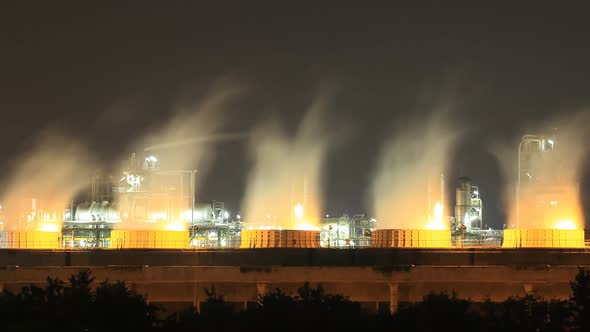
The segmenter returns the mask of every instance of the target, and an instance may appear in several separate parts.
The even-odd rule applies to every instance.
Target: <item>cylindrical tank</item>
[[[115,206],[109,202],[105,201],[101,202],[82,203],[77,206],[75,211],[74,218],[74,222],[79,223],[104,222],[119,222],[120,220],[119,212],[117,211]]]
[[[455,212],[456,224],[458,228],[464,225],[470,229],[470,221],[468,218],[471,206],[471,202],[472,180],[467,177],[461,177],[457,179],[456,196],[456,201]]]
[[[306,230],[241,230],[241,248],[316,248],[320,246],[320,231]]]
[[[412,229],[380,229],[372,232],[372,247],[397,248],[447,248],[451,247],[451,232],[448,230],[434,230]]]
[[[183,213],[183,218],[185,221],[190,223],[192,219],[196,223],[208,222],[213,221],[215,217],[213,208],[211,204],[198,204],[197,206],[196,204],[192,213],[190,208]]]

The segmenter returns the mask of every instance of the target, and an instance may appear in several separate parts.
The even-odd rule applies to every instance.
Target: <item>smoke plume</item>
[[[61,231],[65,209],[70,207],[70,203],[79,192],[89,184],[91,175],[96,170],[96,165],[90,156],[87,149],[75,139],[50,132],[40,136],[31,150],[13,165],[13,171],[7,176],[9,180],[0,197],[3,208],[3,216],[6,230],[32,230]]]
[[[204,177],[215,154],[214,144],[223,141],[239,139],[242,135],[223,133],[231,103],[244,91],[244,85],[226,81],[215,82],[203,97],[180,102],[170,119],[134,143],[135,160],[126,161],[119,167],[130,173],[145,174],[145,168],[158,168],[140,181],[141,190],[155,193],[138,203],[132,195],[120,194],[116,197],[121,213],[122,223],[116,226],[121,229],[165,229],[171,225],[175,228],[181,228],[190,217],[192,183],[191,172],[196,169],[195,177]],[[198,197],[198,179],[195,185],[195,197]],[[122,178],[122,186],[128,186],[126,178]]]
[[[508,227],[529,229],[574,228],[583,228],[583,217],[579,193],[582,163],[587,153],[585,142],[589,137],[584,125],[590,118],[590,112],[579,112],[567,117],[553,119],[535,127],[529,132],[529,136],[511,144],[497,143],[491,149],[501,165],[505,180],[504,203],[508,212]],[[519,146],[521,151],[520,156],[520,188],[519,185]]]
[[[444,196],[441,192],[440,179],[445,170],[451,150],[459,135],[458,131],[449,126],[448,112],[442,111],[409,125],[405,123],[397,128],[397,134],[389,139],[383,146],[372,184],[372,202],[377,222],[377,227],[383,229],[446,229],[450,226],[443,219]],[[433,192],[439,193],[433,196]]]
[[[255,131],[251,144],[251,151],[255,161],[255,165],[249,176],[243,206],[245,210],[245,221],[249,226],[258,227],[273,227],[291,229],[302,229],[319,226],[322,210],[321,176],[323,163],[330,139],[326,135],[321,121],[327,98],[319,97],[312,104],[298,127],[294,137],[289,137],[274,123],[260,127]]]

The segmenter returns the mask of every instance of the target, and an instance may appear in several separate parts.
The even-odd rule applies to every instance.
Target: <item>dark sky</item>
[[[189,1],[85,2],[4,2],[0,14],[0,150],[3,169],[22,152],[40,131],[51,126],[77,138],[104,161],[115,160],[127,151],[126,143],[170,116],[175,98],[188,91],[196,94],[211,81],[227,74],[244,81],[253,88],[229,120],[228,130],[246,130],[274,115],[295,124],[321,85],[328,81],[337,90],[329,110],[329,130],[348,129],[348,140],[331,150],[326,168],[326,206],[333,213],[354,213],[368,210],[365,197],[380,143],[391,134],[392,124],[427,115],[438,101],[452,101],[456,122],[470,131],[452,156],[451,179],[467,174],[480,186],[486,208],[483,223],[501,228],[503,215],[500,200],[502,185],[498,166],[486,148],[491,141],[510,140],[524,133],[528,127],[553,115],[586,108],[590,100],[590,22],[587,8],[555,2],[545,6],[539,2],[499,7],[483,6],[474,1],[450,5],[447,1],[434,5],[394,6],[392,1],[380,5],[346,6],[339,2],[265,2],[235,1],[231,3]],[[226,201],[233,210],[240,204],[249,163],[242,143],[220,144],[213,171],[205,181],[202,199]]]

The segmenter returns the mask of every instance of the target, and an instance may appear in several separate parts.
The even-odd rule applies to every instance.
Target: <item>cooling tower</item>
[[[114,230],[111,232],[110,243],[110,248],[126,249],[133,248],[160,249],[178,249],[187,248],[189,244],[189,235],[188,231],[153,230],[152,230]]]
[[[448,230],[432,230],[410,229],[380,229],[372,232],[372,247],[380,247],[388,248],[392,247],[399,248],[447,248],[451,247],[451,232]]]
[[[241,248],[316,248],[320,246],[320,231],[308,230],[242,230],[241,235]]]
[[[5,232],[0,232],[0,248],[17,249],[57,249],[62,247],[61,242],[61,232],[30,231],[7,231]]]
[[[502,247],[505,248],[582,248],[585,246],[584,239],[584,230],[572,230],[550,229],[505,229],[504,234]]]

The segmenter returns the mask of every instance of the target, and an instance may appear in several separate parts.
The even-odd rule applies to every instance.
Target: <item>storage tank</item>
[[[320,245],[320,231],[312,230],[241,230],[241,248],[318,248]]]
[[[470,229],[470,220],[468,220],[471,206],[471,202],[472,180],[467,177],[461,177],[457,179],[456,196],[455,216],[456,220],[456,227],[459,228],[464,225]]]
[[[215,215],[213,207],[211,204],[198,204],[197,206],[196,204],[192,213],[190,208],[185,211],[182,216],[185,221],[190,223],[191,219],[196,223],[211,222],[215,219]]]
[[[121,221],[119,213],[116,208],[112,203],[105,201],[101,202],[82,203],[77,206],[75,211],[74,218],[73,222],[78,223],[105,222],[114,223]]]

